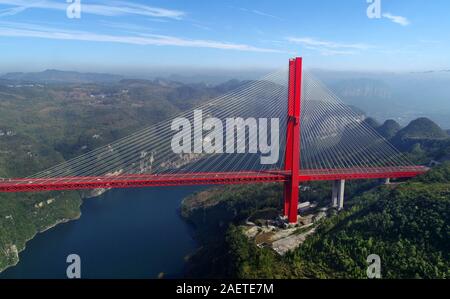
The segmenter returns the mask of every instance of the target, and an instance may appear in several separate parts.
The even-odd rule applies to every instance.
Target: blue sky
[[[0,0],[0,73],[12,71],[33,71],[51,68],[96,71],[116,71],[152,68],[181,68],[189,67],[213,69],[218,68],[270,68],[284,66],[288,58],[297,55],[303,56],[308,67],[342,70],[363,70],[416,71],[450,69],[450,0],[381,0],[381,19],[369,19],[366,12],[369,5],[366,0],[197,0],[146,1],[81,0],[81,19],[71,19],[66,16],[67,0]]]

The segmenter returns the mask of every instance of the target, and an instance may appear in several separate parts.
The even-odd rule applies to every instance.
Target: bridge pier
[[[338,182],[340,181],[333,181],[332,184],[332,206],[333,208],[337,208],[338,204]]]
[[[338,210],[342,210],[344,206],[344,200],[345,184],[345,180],[342,180],[338,181]]]
[[[342,210],[344,206],[345,185],[345,180],[334,180],[332,184],[332,206],[333,208],[337,208],[338,210]]]
[[[385,180],[385,184],[388,185],[390,184],[390,178],[386,178]]]

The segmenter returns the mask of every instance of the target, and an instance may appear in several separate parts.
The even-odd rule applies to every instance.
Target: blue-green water
[[[27,243],[27,248],[20,255],[20,262],[14,267],[8,269],[0,274],[0,278],[66,278],[66,259],[69,254],[78,254],[81,259],[81,278],[156,278],[160,272],[164,272],[166,277],[178,277],[182,275],[185,263],[184,258],[195,250],[196,244],[192,237],[191,228],[180,218],[179,211],[181,200],[199,189],[199,187],[172,187],[166,188],[132,189],[112,190],[97,198],[85,200],[81,208],[82,214],[80,219],[59,225],[37,236]]]

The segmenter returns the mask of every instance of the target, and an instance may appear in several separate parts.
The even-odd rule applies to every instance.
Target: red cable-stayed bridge
[[[35,192],[42,191],[149,187],[155,186],[214,185],[245,184],[284,182],[284,213],[290,223],[297,222],[299,193],[299,183],[310,181],[333,181],[332,205],[342,209],[345,180],[361,179],[408,178],[425,173],[428,169],[422,166],[415,166],[365,122],[363,116],[353,108],[347,105],[311,75],[302,71],[302,58],[290,59],[288,71],[279,71],[243,85],[236,90],[202,104],[196,111],[202,111],[200,121],[197,113],[185,112],[178,116],[180,128],[188,127],[193,136],[181,136],[182,141],[193,139],[189,152],[174,153],[170,138],[174,133],[174,121],[162,122],[102,147],[25,178],[0,179],[0,192]],[[256,143],[268,154],[269,142],[261,139],[263,130],[253,131],[247,127],[241,135],[233,130],[232,139],[220,134],[212,137],[196,130],[195,123],[201,121],[201,129],[213,130],[219,126],[217,119],[240,117],[244,120],[251,118],[258,119],[260,126],[266,118],[264,129],[268,128],[267,119],[279,119],[280,133],[280,147],[274,148],[273,131],[265,137],[272,140],[272,150],[279,152],[275,164],[261,164],[262,149],[259,154],[249,145]],[[249,152],[241,151],[233,144],[239,140],[243,141]],[[216,148],[215,152],[205,153],[206,144]],[[203,122],[203,118],[216,119],[212,121]],[[189,123],[194,123],[193,131]],[[271,129],[276,125],[272,121]]]

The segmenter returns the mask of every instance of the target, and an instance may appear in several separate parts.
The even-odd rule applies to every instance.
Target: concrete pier
[[[332,207],[339,209],[337,210],[342,210],[344,205],[345,185],[345,180],[335,180],[337,181],[333,181],[332,188]]]
[[[332,207],[337,208],[338,204],[338,191],[339,193],[338,186],[338,181],[333,181],[332,184]]]
[[[338,181],[338,187],[339,185],[338,192],[338,210],[342,210],[344,206],[344,204],[345,180],[342,180]]]

